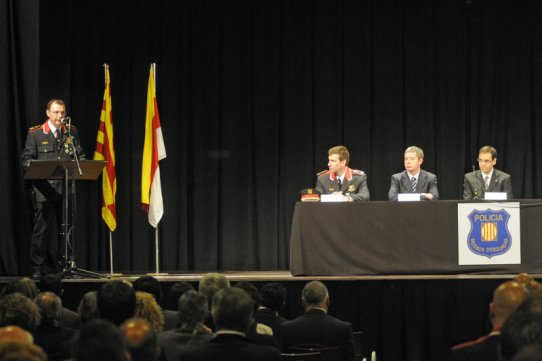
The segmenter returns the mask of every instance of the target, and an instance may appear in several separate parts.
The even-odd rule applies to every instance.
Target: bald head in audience
[[[49,325],[57,327],[60,326],[60,320],[62,313],[62,306],[60,298],[56,294],[52,292],[43,292],[39,293],[35,300],[35,304],[36,304],[40,313],[41,319],[40,325]]]
[[[11,341],[21,342],[24,343],[33,344],[33,337],[31,333],[22,328],[18,326],[6,326],[4,327],[0,327],[0,342]]]
[[[131,356],[131,361],[153,361],[158,360],[159,352],[159,347],[158,347],[156,334],[151,324],[146,320],[139,318],[131,318],[123,323],[121,326],[121,331],[123,335],[126,345]]]
[[[527,298],[528,292],[524,286],[517,282],[513,281],[507,281],[497,287],[493,294],[493,299],[489,307],[491,320],[494,330],[500,329],[506,320],[525,300]]]
[[[5,327],[0,327],[0,361],[6,360],[29,361],[45,361],[46,356],[43,350],[38,346],[33,344],[33,337],[31,333],[18,326],[7,326]]]

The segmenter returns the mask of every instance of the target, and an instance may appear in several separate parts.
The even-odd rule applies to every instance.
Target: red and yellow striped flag
[[[106,82],[100,119],[100,124],[97,136],[96,145],[96,149],[94,155],[94,160],[106,160],[107,164],[102,173],[102,217],[112,233],[116,228],[117,224],[116,219],[116,208],[115,199],[117,187],[116,179],[115,158],[113,135],[112,106],[109,71],[109,67],[105,66],[105,72]]]
[[[166,157],[166,152],[162,134],[156,97],[155,82],[155,70],[154,65],[152,63],[149,77],[147,99],[146,113],[145,136],[143,152],[142,170],[141,201],[143,210],[148,212],[148,221],[155,229],[163,216],[163,204],[160,175],[159,161]]]

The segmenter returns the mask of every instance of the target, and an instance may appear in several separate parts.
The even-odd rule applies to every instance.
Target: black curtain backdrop
[[[402,153],[408,145],[419,145],[426,153],[423,168],[438,175],[441,199],[460,199],[464,172],[470,171],[480,146],[491,143],[499,152],[497,167],[513,175],[514,194],[519,198],[541,198],[542,189],[541,165],[542,59],[542,2],[534,0],[516,2],[501,0],[419,0],[221,1],[217,0],[171,1],[27,1],[1,0],[0,36],[4,45],[0,57],[1,100],[5,116],[0,134],[3,196],[1,273],[12,274],[28,270],[28,247],[31,222],[19,161],[26,128],[45,121],[45,104],[50,98],[61,97],[68,102],[68,111],[80,133],[89,158],[93,155],[104,86],[102,63],[110,63],[118,186],[117,200],[118,228],[114,235],[115,270],[139,272],[154,270],[154,233],[140,209],[140,175],[145,116],[146,89],[150,63],[157,62],[157,96],[168,157],[160,163],[165,211],[160,227],[161,269],[168,271],[245,270],[287,269],[289,234],[293,209],[299,189],[314,185],[316,172],[326,168],[328,147],[344,143],[350,150],[352,167],[367,171],[372,200],[386,200],[391,174],[403,170]],[[101,182],[78,182],[78,211],[75,255],[79,266],[99,271],[109,270],[108,234],[100,215]]]

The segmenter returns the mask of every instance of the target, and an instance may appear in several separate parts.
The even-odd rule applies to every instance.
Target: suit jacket
[[[241,360],[246,361],[277,361],[281,360],[280,351],[275,348],[259,345],[252,343],[242,336],[234,334],[221,334],[219,333],[211,340],[202,344],[195,348],[182,354],[180,360],[183,361],[237,361]]]
[[[60,361],[70,359],[71,355],[71,341],[77,331],[71,328],[50,326],[51,325],[42,325],[34,332],[34,340],[36,344],[43,348],[47,355],[49,361]]]
[[[298,345],[309,344],[316,344],[328,347],[340,346],[343,356],[343,360],[354,361],[354,354],[352,328],[351,323],[342,321],[329,315],[322,310],[317,309],[313,309],[293,320],[282,323],[280,327],[280,341],[283,352],[288,352],[289,347]]]
[[[452,348],[452,351],[450,357],[450,361],[493,361],[498,360],[497,346],[499,341],[499,334],[493,334],[484,336],[476,340],[458,345]]]
[[[321,194],[330,194],[338,191],[342,191],[344,195],[350,196],[353,201],[366,201],[370,200],[370,194],[367,185],[367,176],[363,171],[351,169],[347,167],[343,183],[339,188],[338,179],[335,174],[329,171],[319,175],[317,179],[317,183],[315,187]]]
[[[482,173],[479,169],[476,171],[465,174],[463,188],[463,199],[472,199],[479,198],[481,199],[485,198],[485,186]],[[489,186],[486,192],[507,192],[507,199],[513,199],[511,176],[508,174],[494,168],[491,179],[489,181]]]
[[[85,159],[85,153],[80,143],[77,130],[75,126],[70,126],[72,138],[68,138],[68,131],[65,125],[61,125],[61,136],[58,142],[49,126],[48,120],[41,125],[30,128],[26,138],[25,147],[21,155],[23,169],[26,170],[30,164],[32,160],[71,160],[74,156],[74,150],[76,151],[80,159]],[[40,180],[33,182],[35,194],[35,200],[41,202],[48,200],[60,200],[60,195],[62,192],[62,180],[50,180],[48,181]]]
[[[166,331],[175,329],[179,323],[178,312],[176,311],[166,309],[162,309],[162,313],[164,317],[164,326],[163,330]]]
[[[197,331],[178,329],[171,330],[162,332],[157,335],[157,341],[167,361],[178,361],[182,353],[199,346],[200,345],[207,342],[213,338],[214,334]]]
[[[414,193],[408,172],[406,171],[392,175],[388,197],[390,201],[398,201],[398,193]],[[437,184],[437,176],[429,172],[422,170],[420,170],[416,187],[416,193],[429,193],[433,195],[433,200],[438,200],[439,194]]]
[[[62,313],[60,321],[61,326],[74,329],[78,329],[80,327],[80,323],[81,323],[79,314],[64,307],[62,307]]]

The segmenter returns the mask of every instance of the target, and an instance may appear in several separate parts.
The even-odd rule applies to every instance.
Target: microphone
[[[66,117],[61,119],[61,123],[66,124],[71,124],[71,117]]]

